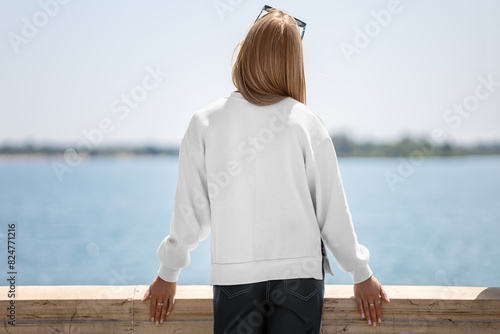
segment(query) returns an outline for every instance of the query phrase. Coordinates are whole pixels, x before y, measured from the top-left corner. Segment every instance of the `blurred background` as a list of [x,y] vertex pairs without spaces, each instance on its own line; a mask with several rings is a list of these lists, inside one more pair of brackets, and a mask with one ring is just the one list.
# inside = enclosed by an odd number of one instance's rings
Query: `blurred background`
[[[202,107],[235,91],[231,78],[232,53],[265,4],[277,7],[308,23],[303,40],[308,104],[327,125],[335,145],[358,240],[372,251],[370,265],[381,284],[500,286],[500,272],[498,235],[500,218],[500,55],[499,2],[494,0],[388,1],[219,1],[67,1],[48,0],[15,2],[0,0],[0,65],[0,242],[7,245],[9,224],[15,224],[15,254],[18,285],[116,285],[149,284],[155,278],[160,264],[155,252],[162,239],[168,235],[176,184],[178,147],[191,116]],[[209,237],[191,253],[191,265],[183,270],[177,284],[209,284]],[[351,284],[350,276],[339,269],[329,251],[334,277],[327,275],[326,284]],[[4,274],[8,273],[7,246],[2,246]]]

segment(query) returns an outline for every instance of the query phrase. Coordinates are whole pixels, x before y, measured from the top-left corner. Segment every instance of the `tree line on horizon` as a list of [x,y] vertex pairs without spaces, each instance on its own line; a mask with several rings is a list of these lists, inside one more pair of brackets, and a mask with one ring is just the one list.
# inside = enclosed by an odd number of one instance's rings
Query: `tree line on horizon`
[[[345,134],[341,134],[331,136],[338,157],[408,157],[412,155],[439,156],[482,155],[495,155],[500,154],[500,142],[488,143],[478,143],[466,146],[450,142],[434,143],[424,138],[419,139],[407,137],[391,142],[382,143],[378,142],[366,141],[362,142],[353,140],[351,137]],[[179,146],[161,146],[145,145],[137,147],[117,146],[99,146],[91,149],[90,152],[81,152],[92,156],[144,155],[157,156],[177,156],[179,152]],[[4,144],[0,146],[0,155],[35,155],[52,156],[63,155],[68,148],[67,146],[47,145],[37,145],[31,142],[30,143],[12,144]]]

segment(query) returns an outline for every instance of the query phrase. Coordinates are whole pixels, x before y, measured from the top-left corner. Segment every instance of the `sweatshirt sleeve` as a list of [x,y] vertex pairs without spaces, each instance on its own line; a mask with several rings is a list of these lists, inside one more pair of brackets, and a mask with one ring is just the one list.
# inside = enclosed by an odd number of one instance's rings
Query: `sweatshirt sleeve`
[[210,210],[204,154],[190,142],[191,135],[189,128],[183,138],[179,150],[178,173],[173,212],[170,221],[170,233],[160,244],[156,253],[161,263],[158,272],[160,278],[168,282],[177,282],[179,276],[182,269],[190,264],[190,252],[196,248],[200,242],[206,239],[210,231]]
[[330,137],[324,139],[314,148],[312,157],[306,166],[309,187],[322,237],[326,245],[334,256],[341,270],[350,274],[354,284],[362,282],[371,276],[372,272],[368,264],[370,256],[369,250],[358,242],[353,225],[351,215],[344,191],[336,154],[332,141]]

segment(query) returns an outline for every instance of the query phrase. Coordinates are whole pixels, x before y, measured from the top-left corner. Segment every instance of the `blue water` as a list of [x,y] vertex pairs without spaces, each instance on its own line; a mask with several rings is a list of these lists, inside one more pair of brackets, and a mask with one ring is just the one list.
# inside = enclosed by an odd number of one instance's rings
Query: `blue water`
[[[52,168],[52,159],[0,159],[0,235],[3,273],[7,277],[7,251],[6,242],[8,223],[16,223],[16,257],[17,285],[117,285],[150,284],[155,277],[160,262],[156,257],[156,249],[169,230],[169,224],[173,206],[177,173],[177,157],[153,157],[115,158],[103,157],[88,159],[64,175],[63,181],[59,182]],[[372,271],[383,285],[437,285],[500,286],[500,241],[500,157],[476,156],[475,157],[427,158],[412,170],[403,171],[400,181],[392,190],[384,177],[387,172],[397,173],[402,161],[392,158],[339,158],[343,181],[359,241],[370,249]],[[209,236],[191,255],[191,265],[182,271],[178,284],[209,284]],[[325,282],[329,284],[352,284],[350,276],[337,267],[332,254],[328,251],[335,277],[327,275]]]

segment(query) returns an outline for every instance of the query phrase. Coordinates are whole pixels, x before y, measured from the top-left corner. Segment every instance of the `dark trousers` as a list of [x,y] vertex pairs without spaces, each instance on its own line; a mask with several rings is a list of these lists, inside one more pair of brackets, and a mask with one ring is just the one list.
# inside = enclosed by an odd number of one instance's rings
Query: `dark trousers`
[[314,278],[302,278],[271,280],[253,283],[233,285],[213,285],[214,334],[278,334],[282,333],[293,334],[315,334],[320,333],[321,319],[324,296],[324,268],[322,264],[323,280],[318,280]]

